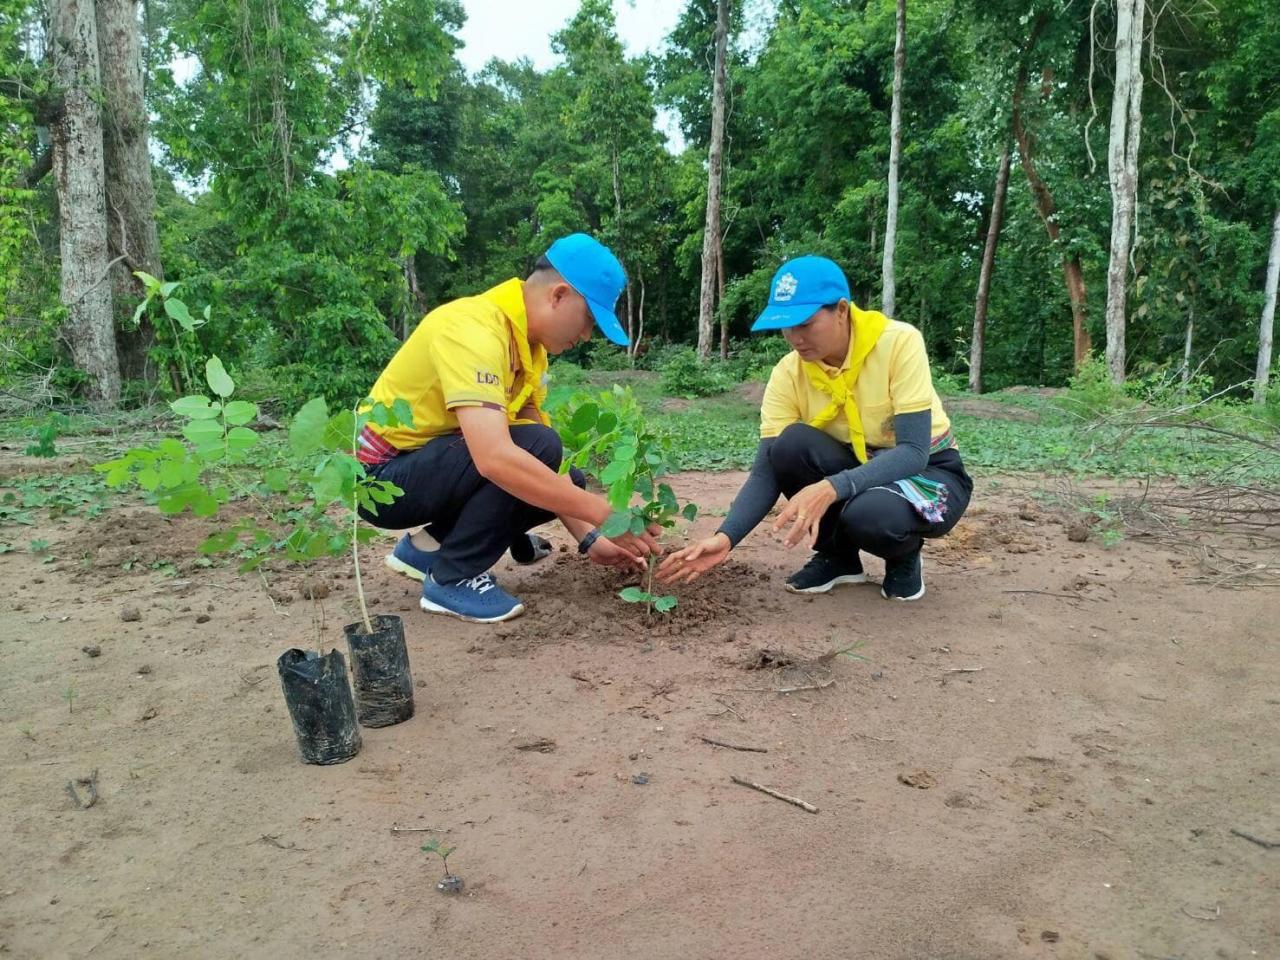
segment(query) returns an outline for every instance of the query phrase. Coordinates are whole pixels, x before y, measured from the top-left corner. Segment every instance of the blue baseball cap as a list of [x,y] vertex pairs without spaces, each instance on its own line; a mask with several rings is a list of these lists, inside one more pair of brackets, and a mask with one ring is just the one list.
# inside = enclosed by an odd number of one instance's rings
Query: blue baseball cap
[[584,298],[596,323],[607,338],[619,346],[630,346],[630,340],[615,313],[616,302],[626,285],[626,276],[621,264],[613,253],[596,239],[584,233],[576,233],[559,239],[553,243],[545,256],[568,284]]
[[779,268],[771,282],[768,304],[752,326],[752,332],[785,329],[804,323],[823,307],[851,297],[848,282],[841,268],[830,259],[816,256],[804,256],[787,261]]

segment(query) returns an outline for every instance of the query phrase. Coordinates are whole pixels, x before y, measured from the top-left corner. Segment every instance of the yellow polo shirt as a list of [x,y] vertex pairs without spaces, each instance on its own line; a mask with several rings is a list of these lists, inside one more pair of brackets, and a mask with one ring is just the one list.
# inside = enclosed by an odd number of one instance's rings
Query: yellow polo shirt
[[[867,357],[854,385],[854,392],[868,447],[883,448],[895,446],[894,419],[895,414],[932,410],[931,438],[938,439],[950,430],[950,421],[933,386],[923,339],[919,331],[907,323],[891,320]],[[810,384],[804,372],[801,356],[793,351],[779,361],[772,372],[762,401],[760,434],[762,438],[776,437],[789,425],[799,422],[808,423],[830,404],[830,397]],[[841,414],[822,429],[843,443],[849,443],[849,430],[845,415]],[[821,364],[833,376],[849,366],[847,357],[840,369]],[[855,324],[860,311],[851,305]]]
[[525,385],[511,321],[517,317],[527,329],[522,280],[513,278],[479,295],[449,302],[428,313],[386,366],[368,395],[374,400],[389,405],[397,398],[404,398],[412,407],[414,428],[382,427],[369,422],[369,428],[400,450],[416,449],[432,438],[460,430],[455,410],[461,407],[486,406],[505,411]]

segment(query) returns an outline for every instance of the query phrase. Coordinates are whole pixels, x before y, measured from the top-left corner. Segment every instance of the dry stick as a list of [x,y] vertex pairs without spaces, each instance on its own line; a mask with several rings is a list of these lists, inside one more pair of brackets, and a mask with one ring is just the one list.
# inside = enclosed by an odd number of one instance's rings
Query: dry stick
[[821,683],[789,687],[775,688],[771,687],[765,688],[733,688],[741,692],[768,693],[787,694],[796,692],[825,689],[837,682],[833,679]]
[[403,828],[393,824],[389,831],[394,835],[404,833],[438,832],[433,828],[429,827],[411,828]]
[[758,753],[768,753],[767,748],[739,745],[732,744],[704,736],[699,735],[699,739],[705,743],[712,745],[738,751]]
[[1266,849],[1280,849],[1280,841],[1272,841],[1263,839],[1241,830],[1235,828],[1231,828],[1230,833],[1241,838],[1245,839]]
[[1001,592],[1008,594],[1033,594],[1046,596],[1073,601],[1080,601],[1093,599],[1076,595],[1057,593],[1047,591],[1028,589],[1006,589]]
[[800,799],[783,794],[760,784],[731,775],[731,779],[734,783],[754,789],[770,796],[801,808],[808,812],[816,814],[820,811],[817,807]]
[[980,667],[971,667],[951,668],[946,671],[948,673],[972,673],[981,672],[983,668],[979,666]]

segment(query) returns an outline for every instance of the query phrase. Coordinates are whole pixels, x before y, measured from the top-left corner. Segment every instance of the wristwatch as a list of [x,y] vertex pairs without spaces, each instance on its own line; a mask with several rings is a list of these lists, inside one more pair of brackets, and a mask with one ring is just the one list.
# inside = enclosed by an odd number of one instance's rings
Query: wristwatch
[[578,552],[583,555],[586,555],[595,542],[599,539],[600,533],[598,529],[593,529],[586,534],[579,543],[578,548]]

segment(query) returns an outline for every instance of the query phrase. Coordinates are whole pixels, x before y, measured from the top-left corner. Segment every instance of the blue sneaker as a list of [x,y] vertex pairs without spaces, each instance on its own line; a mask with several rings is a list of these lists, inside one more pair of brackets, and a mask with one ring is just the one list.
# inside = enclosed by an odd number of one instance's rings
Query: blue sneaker
[[397,544],[392,553],[387,555],[384,562],[387,567],[418,581],[424,581],[439,551],[424,551],[413,545],[409,534],[405,534]]
[[488,572],[453,584],[439,584],[429,572],[424,580],[420,607],[427,612],[449,614],[470,622],[489,623],[504,621],[520,615],[524,610],[523,604],[500,587]]

